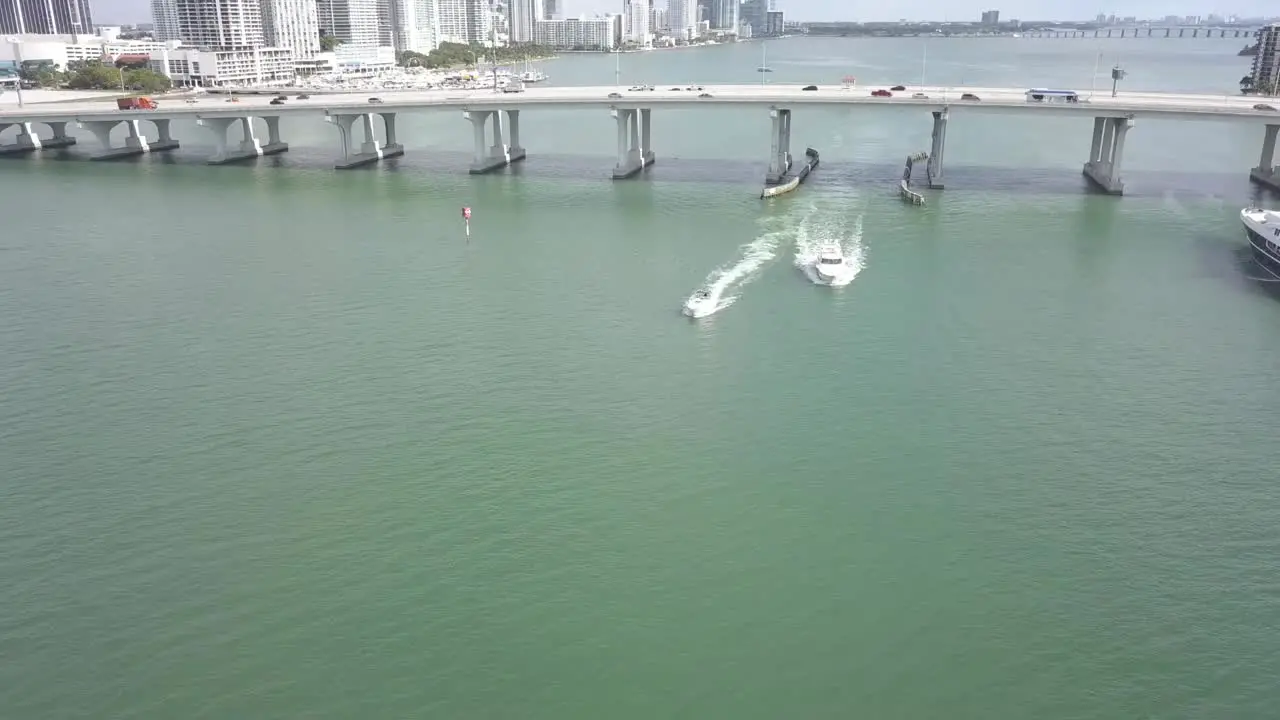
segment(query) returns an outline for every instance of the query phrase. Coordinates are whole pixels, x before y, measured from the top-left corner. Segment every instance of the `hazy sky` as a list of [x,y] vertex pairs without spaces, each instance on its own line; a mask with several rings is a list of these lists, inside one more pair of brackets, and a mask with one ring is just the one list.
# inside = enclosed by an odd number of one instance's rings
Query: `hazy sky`
[[[911,3],[893,4],[868,0],[778,0],[778,8],[784,11],[789,19],[865,21],[908,19],[915,20],[976,20],[984,9],[999,9],[1003,18],[1048,19],[1087,19],[1101,12],[1148,17],[1161,17],[1165,15],[1221,14],[1262,15],[1278,11],[1276,4],[1259,0],[1229,0],[1229,4],[1214,6],[1219,0],[1117,0],[1099,0],[1101,5],[1094,7],[1086,0],[1029,0],[979,2],[975,0],[920,0]],[[149,0],[92,0],[95,23],[133,23],[150,21]],[[622,0],[565,0],[567,15],[620,11]]]

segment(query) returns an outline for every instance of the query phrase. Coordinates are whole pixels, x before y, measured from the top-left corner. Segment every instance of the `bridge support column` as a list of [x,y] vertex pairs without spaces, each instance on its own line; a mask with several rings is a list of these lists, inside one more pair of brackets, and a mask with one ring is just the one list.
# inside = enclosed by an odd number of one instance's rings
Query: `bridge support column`
[[[180,144],[168,134],[168,119],[157,122],[157,127],[162,137],[153,142],[148,141],[140,127],[141,119],[121,120],[82,121],[77,124],[81,127],[88,130],[96,137],[103,147],[103,151],[90,157],[94,160],[106,160],[144,154],[148,152],[175,149]],[[112,146],[111,133],[114,128],[123,122],[128,133],[123,146]],[[163,130],[158,122],[164,122]]]
[[614,109],[612,113],[617,122],[617,161],[612,174],[613,179],[622,179],[634,176],[653,163],[656,157],[649,147],[651,135],[651,109]]
[[946,132],[949,115],[947,110],[933,112],[933,126],[931,151],[928,158],[926,167],[927,175],[927,186],[931,189],[944,189],[944,159]]
[[[483,174],[508,165],[525,157],[523,148],[519,148],[519,153],[504,140],[501,115],[500,110],[464,110],[464,118],[469,119],[473,125],[475,144],[473,158],[470,168],[470,174]],[[492,141],[490,145],[485,136],[486,124],[492,119]],[[513,132],[518,133],[518,129],[512,127]],[[515,122],[518,126],[518,114]],[[511,121],[509,116],[508,125]]]
[[1124,187],[1121,177],[1121,171],[1125,139],[1128,131],[1133,125],[1133,117],[1102,117],[1095,119],[1093,138],[1089,161],[1084,165],[1083,173],[1098,189],[1107,194],[1122,195]]
[[1280,132],[1280,125],[1273,125],[1267,124],[1265,130],[1261,154],[1258,166],[1251,169],[1250,174],[1251,181],[1274,190],[1280,190],[1280,178],[1275,177],[1274,158],[1277,136]]
[[791,110],[774,108],[770,112],[772,122],[770,163],[766,176],[766,185],[775,185],[785,181],[785,177],[791,168],[792,162],[790,150],[791,120]]
[[[394,137],[394,113],[382,114],[385,128],[388,133],[388,142],[384,144],[378,141],[373,122],[373,113],[345,114],[328,114],[326,120],[335,126],[339,132],[342,155],[335,163],[335,169],[348,169],[374,163],[380,160],[404,155],[404,149],[400,144],[390,142]],[[362,123],[363,142],[356,148],[354,129],[357,119]]]
[[16,126],[19,133],[15,143],[0,146],[0,155],[9,154],[16,154],[30,152],[40,149],[43,145],[42,140],[32,127],[36,123],[23,121],[21,122],[0,124],[0,133],[12,126]]
[[[214,134],[216,153],[208,158],[208,164],[222,164],[284,152],[288,149],[288,145],[280,140],[278,116],[265,117],[269,135],[268,142],[264,145],[257,135],[252,115],[236,118],[197,118],[197,124],[208,129]],[[227,141],[227,130],[238,121],[242,126],[242,139],[238,146],[230,147]]]

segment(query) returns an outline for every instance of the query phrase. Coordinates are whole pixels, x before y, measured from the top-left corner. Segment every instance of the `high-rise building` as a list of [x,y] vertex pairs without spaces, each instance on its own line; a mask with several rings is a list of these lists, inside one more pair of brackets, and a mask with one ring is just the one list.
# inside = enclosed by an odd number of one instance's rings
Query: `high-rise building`
[[180,36],[182,40],[196,47],[218,50],[249,50],[264,46],[265,42],[261,3],[257,0],[221,0],[215,3],[204,0],[175,0]]
[[710,0],[708,20],[711,28],[736,32],[739,18],[739,0]]
[[651,4],[649,25],[651,33],[668,30],[669,28],[667,13],[666,9],[658,7],[656,4]]
[[261,0],[265,44],[269,46],[293,50],[294,59],[307,59],[313,57],[320,51],[317,6],[316,0]]
[[650,45],[652,40],[650,24],[651,16],[651,5],[650,0],[624,0],[622,23],[623,23],[623,38],[624,42],[642,46]]
[[546,20],[555,20],[560,19],[560,0],[543,0],[543,14],[541,19]]
[[[183,75],[200,84],[258,84],[290,80],[294,75],[294,52],[291,48],[266,46],[266,33],[263,20],[263,6],[260,0],[173,0],[172,6],[176,12],[178,33],[181,40],[194,48],[190,51],[174,51],[183,54],[192,69]],[[304,0],[281,0],[280,6],[272,9],[274,21],[293,28],[301,24],[279,14],[290,10],[290,2],[300,3]],[[165,65],[184,61],[171,57],[163,61]],[[281,32],[288,36],[299,31],[292,29]],[[197,74],[193,66],[197,61],[200,69]]]
[[534,23],[544,19],[541,0],[508,0],[507,10],[509,21],[509,38],[511,43],[529,43],[534,41]]
[[[381,0],[318,0],[316,3],[319,29],[334,37],[342,43],[356,47],[380,47],[384,37],[381,26],[384,20],[380,18],[378,5]],[[391,44],[388,38],[386,45]]]
[[438,42],[469,43],[490,43],[493,26],[492,10],[488,0],[435,0],[438,7],[439,23],[436,34]]
[[546,46],[570,49],[613,50],[620,44],[623,19],[618,14],[597,18],[577,18],[554,21],[539,21],[535,23],[535,43]]
[[988,26],[999,25],[999,10],[989,10],[983,12],[981,15],[981,24]]
[[54,35],[89,35],[94,34],[89,0],[0,0],[0,33]]
[[1257,52],[1253,60],[1251,77],[1253,81],[1253,87],[1264,94],[1275,94],[1280,93],[1280,22],[1260,28],[1256,33],[1257,43]]
[[151,0],[151,9],[153,21],[153,35],[156,40],[162,42],[181,40],[176,0]]
[[439,22],[437,14],[438,6],[435,0],[392,0],[392,45],[397,52],[408,51],[426,54],[437,47],[436,30]]
[[692,39],[696,31],[696,0],[668,0],[667,15],[667,20],[671,34],[678,39]]

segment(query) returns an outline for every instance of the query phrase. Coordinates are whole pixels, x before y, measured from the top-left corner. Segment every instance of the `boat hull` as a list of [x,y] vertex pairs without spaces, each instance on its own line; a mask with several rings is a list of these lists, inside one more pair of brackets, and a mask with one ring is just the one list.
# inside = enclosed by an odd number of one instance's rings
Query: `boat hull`
[[1246,235],[1249,241],[1254,260],[1275,277],[1280,278],[1280,237],[1267,238],[1246,223],[1245,227]]

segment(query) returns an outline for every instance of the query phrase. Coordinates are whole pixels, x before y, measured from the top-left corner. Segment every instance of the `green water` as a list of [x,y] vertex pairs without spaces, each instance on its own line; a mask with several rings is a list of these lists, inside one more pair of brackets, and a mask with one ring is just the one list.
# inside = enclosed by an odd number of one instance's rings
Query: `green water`
[[[1271,718],[1280,699],[1277,452],[1280,301],[1245,260],[1236,211],[1255,197],[1245,177],[1262,141],[1258,127],[1141,122],[1128,137],[1126,198],[1089,196],[1080,177],[1090,122],[952,115],[946,187],[923,209],[900,205],[893,190],[904,156],[927,146],[928,115],[798,111],[795,141],[822,149],[824,165],[800,194],[766,204],[756,199],[767,156],[768,118],[743,111],[654,112],[657,164],[642,181],[610,183],[613,122],[603,114],[546,111],[522,119],[529,162],[509,175],[467,177],[469,125],[452,114],[400,118],[406,158],[364,171],[331,171],[337,135],[317,118],[292,121],[289,154],[246,166],[204,168],[197,128],[177,129],[180,153],[112,165],[49,156],[0,162],[0,718],[780,718]],[[954,41],[929,46],[930,82],[1087,85],[1098,45],[1063,41]],[[1121,51],[1135,89],[1229,89],[1242,73],[1231,40],[1105,43],[1104,70]],[[775,42],[767,51],[781,83],[851,73],[886,81],[920,72],[915,41],[828,40]],[[738,81],[758,63],[759,46],[627,56],[623,81]],[[794,266],[798,247],[840,241],[864,266],[847,288],[816,287]],[[677,314],[684,296],[718,270],[734,274],[726,310],[694,323]],[[547,65],[558,82],[611,82],[613,59],[583,56]],[[476,212],[469,244],[457,213],[465,204]]]

